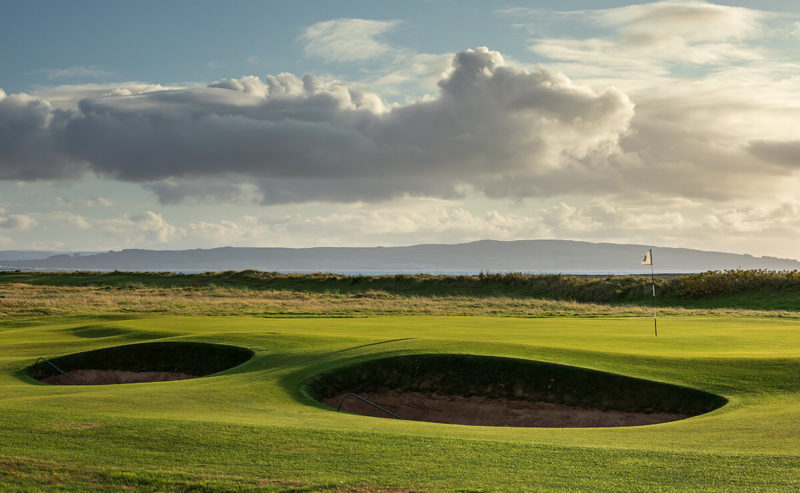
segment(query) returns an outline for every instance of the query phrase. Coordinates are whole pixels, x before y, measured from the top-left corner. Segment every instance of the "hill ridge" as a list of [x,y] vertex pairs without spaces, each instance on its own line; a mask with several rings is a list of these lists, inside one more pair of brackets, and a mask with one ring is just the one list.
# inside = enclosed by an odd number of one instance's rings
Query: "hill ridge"
[[298,248],[276,247],[226,247],[173,250],[128,249],[101,253],[73,255],[63,253],[42,259],[25,258],[0,260],[0,266],[6,269],[163,271],[215,271],[252,269],[267,271],[310,272],[476,272],[637,272],[648,269],[639,263],[646,250],[654,248],[655,270],[659,272],[695,272],[737,269],[800,270],[800,260],[692,249],[677,247],[654,247],[638,244],[599,243],[574,240],[539,239],[535,240],[484,240],[453,244],[425,244],[385,247],[318,247]]

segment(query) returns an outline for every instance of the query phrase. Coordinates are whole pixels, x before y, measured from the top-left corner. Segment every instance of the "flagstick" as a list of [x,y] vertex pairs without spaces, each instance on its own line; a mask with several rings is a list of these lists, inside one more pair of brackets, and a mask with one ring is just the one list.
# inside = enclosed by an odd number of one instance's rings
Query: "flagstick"
[[652,252],[652,248],[650,251],[651,276],[652,286],[653,301],[654,315],[654,327],[655,337],[657,337],[657,316],[656,301],[655,292],[654,269]]

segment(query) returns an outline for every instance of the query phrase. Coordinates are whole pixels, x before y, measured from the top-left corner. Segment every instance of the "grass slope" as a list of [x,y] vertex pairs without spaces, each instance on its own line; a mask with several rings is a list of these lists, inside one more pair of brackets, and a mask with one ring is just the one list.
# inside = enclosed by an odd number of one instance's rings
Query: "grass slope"
[[[686,316],[659,322],[659,338],[652,337],[652,326],[644,318],[519,318],[436,316],[390,316],[359,318],[287,318],[117,315],[71,316],[6,321],[0,327],[0,491],[118,490],[124,487],[142,491],[344,491],[417,490],[506,491],[533,490],[632,491],[796,491],[800,485],[800,335],[796,319]],[[594,429],[532,429],[477,427],[391,420],[336,413],[308,397],[303,386],[318,373],[377,357],[417,353],[466,353],[530,359],[572,365],[691,387],[725,396],[731,403],[711,413],[682,421],[642,427]],[[115,386],[49,386],[32,380],[24,370],[39,356],[54,356],[144,341],[193,341],[244,346],[256,352],[252,360],[220,374],[192,380]]]

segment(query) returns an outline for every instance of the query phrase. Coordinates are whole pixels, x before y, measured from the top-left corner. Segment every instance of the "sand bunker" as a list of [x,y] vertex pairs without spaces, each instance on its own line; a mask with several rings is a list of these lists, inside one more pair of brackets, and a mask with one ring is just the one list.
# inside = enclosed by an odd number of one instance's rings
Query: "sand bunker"
[[[347,367],[316,377],[306,386],[309,393],[320,401],[336,409],[346,393],[353,393],[382,407],[403,419],[467,425],[525,427],[604,427],[648,425],[684,419],[717,409],[727,402],[724,398],[698,390],[586,369],[526,360],[466,355],[411,355],[373,360]],[[353,397],[347,397],[342,406],[342,411],[376,417],[393,418],[380,410]]]
[[[79,369],[65,372],[71,379],[77,382],[81,385],[101,385],[135,383],[168,381],[198,378],[194,375],[182,373],[168,372],[144,372],[112,370],[95,370]],[[42,379],[41,382],[58,385],[75,385],[72,381],[63,374],[57,374]]]
[[[606,427],[647,425],[684,419],[693,416],[689,414],[667,413],[640,413],[577,407],[553,403],[506,399],[492,399],[480,397],[451,396],[413,392],[384,391],[363,393],[358,395],[391,411],[404,419],[454,424],[515,427]],[[347,398],[342,407],[342,411],[374,417],[387,417],[387,414],[357,399]],[[321,401],[336,409],[344,394]]]
[[[42,382],[57,385],[96,385],[170,381],[196,378],[224,371],[243,363],[252,357],[254,353],[248,349],[239,347],[215,344],[184,342],[155,342],[118,346],[47,359],[51,362],[40,360],[28,370],[32,377]],[[55,368],[59,368],[64,374]]]

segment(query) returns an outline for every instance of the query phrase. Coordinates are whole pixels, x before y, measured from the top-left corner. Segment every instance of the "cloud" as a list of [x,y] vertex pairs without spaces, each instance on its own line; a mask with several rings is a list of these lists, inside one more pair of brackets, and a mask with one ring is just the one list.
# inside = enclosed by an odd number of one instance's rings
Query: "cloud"
[[778,188],[797,183],[793,126],[799,77],[788,75],[776,83],[771,75],[755,79],[750,72],[728,72],[695,80],[675,79],[666,87],[630,89],[630,95],[612,86],[580,84],[558,71],[540,65],[527,70],[506,62],[501,53],[480,48],[457,53],[438,85],[437,95],[403,104],[387,104],[379,95],[353,84],[285,73],[262,78],[251,76],[219,80],[204,87],[186,87],[140,92],[130,88],[83,99],[75,110],[56,110],[46,101],[29,95],[0,95],[0,142],[0,180],[73,179],[88,173],[141,185],[155,194],[162,204],[209,201],[231,203],[378,202],[406,196],[452,199],[478,192],[495,199],[561,196],[611,197],[630,204],[681,197],[717,201],[773,196]]
[[399,25],[400,21],[380,21],[360,19],[337,19],[315,24],[306,29],[300,40],[305,42],[305,54],[324,59],[328,62],[347,63],[357,63],[362,83],[374,90],[379,90],[383,97],[402,102],[408,102],[426,96],[437,88],[437,83],[445,72],[449,70],[454,53],[419,53],[403,47],[394,46],[382,40],[382,35],[392,30]]
[[42,70],[48,79],[57,79],[68,78],[72,79],[77,78],[101,78],[113,75],[113,72],[101,69],[97,67],[82,66],[75,66],[57,69],[46,69]]
[[272,213],[256,218],[252,217],[214,222],[195,222],[186,228],[185,241],[189,244],[276,246],[384,245],[388,246],[424,243],[454,243],[484,239],[511,240],[533,238],[554,238],[596,241],[633,242],[658,245],[708,248],[726,239],[732,247],[741,251],[770,251],[769,244],[800,229],[800,203],[795,201],[754,208],[724,208],[709,210],[703,207],[630,207],[611,202],[597,201],[583,205],[561,201],[550,206],[531,209],[517,213],[492,209],[476,212],[454,202],[432,199],[404,199],[387,205],[359,204],[333,206],[326,212],[297,212],[289,214]]
[[125,248],[188,248],[224,246],[390,246],[426,243],[455,243],[486,239],[507,240],[551,238],[622,243],[634,243],[768,254],[789,257],[797,256],[790,239],[800,231],[800,200],[779,200],[755,206],[746,201],[718,207],[684,201],[626,205],[615,200],[595,199],[588,202],[580,199],[547,201],[546,205],[506,206],[496,203],[477,208],[465,202],[426,198],[406,198],[378,204],[363,202],[349,204],[297,205],[259,209],[259,215],[206,219],[201,216],[175,221],[151,211],[114,217],[83,216],[66,211],[30,214],[39,226],[22,235],[19,230],[8,230],[20,248],[26,240],[30,247],[44,231],[51,238],[55,233],[72,250],[101,250]]
[[83,230],[91,228],[91,225],[87,219],[80,215],[74,214],[70,214],[66,216],[66,224],[75,228]]
[[114,205],[114,201],[111,199],[103,197],[97,197],[89,199],[82,199],[78,200],[61,197],[56,197],[56,203],[61,207],[69,208],[74,206],[89,207],[110,207]]
[[257,202],[256,194],[250,188],[247,183],[224,182],[217,180],[192,179],[181,180],[167,179],[143,184],[144,188],[153,192],[158,198],[161,205],[166,205],[190,202],[213,202],[226,203],[249,202]]
[[[549,58],[630,72],[645,72],[650,75],[667,73],[684,65],[715,65],[744,60],[760,60],[767,56],[765,52],[745,42],[765,32],[764,22],[768,15],[757,10],[713,4],[703,1],[678,1],[668,0],[601,10],[555,11],[540,9],[518,9],[499,11],[499,14],[530,23],[529,28],[537,35],[530,50]],[[594,30],[606,30],[608,35],[581,39],[543,36],[539,30],[544,22],[584,24]]]
[[46,102],[54,108],[77,110],[79,102],[84,99],[139,94],[167,90],[183,89],[183,86],[169,86],[132,81],[127,82],[109,83],[103,84],[95,83],[60,85],[39,88],[30,95]]
[[410,102],[424,98],[430,98],[430,94],[437,89],[439,80],[450,70],[454,53],[436,54],[417,53],[402,51],[398,51],[394,57],[378,70],[368,73],[365,83],[371,88],[378,90],[386,97],[398,98],[402,102]]
[[37,225],[37,221],[28,215],[18,214],[11,214],[13,215],[0,216],[0,229],[19,230],[28,230]]
[[304,50],[307,55],[322,58],[328,61],[337,62],[349,62],[369,60],[393,51],[391,47],[377,38],[398,25],[399,21],[380,21],[361,19],[349,19],[345,18],[320,22],[306,28],[301,38],[306,44]]
[[754,234],[763,235],[765,239],[770,238],[784,238],[795,235],[800,227],[800,202],[793,201],[755,207],[726,209],[717,211],[707,216],[704,222],[709,229],[723,232],[727,235],[747,237]]
[[456,202],[436,199],[406,199],[380,205],[364,203],[332,206],[323,212],[298,211],[288,214],[272,213],[256,218],[250,217],[240,221],[196,222],[187,228],[187,238],[196,243],[223,245],[325,246],[330,245],[405,245],[419,243],[453,243],[486,239],[509,240],[531,238],[560,238],[594,240],[611,237],[628,238],[635,236],[652,240],[653,235],[695,233],[702,221],[697,218],[691,219],[674,210],[632,208],[601,202],[584,205],[570,204],[562,201],[550,206],[514,212],[491,209],[479,212],[473,211]]
[[[607,158],[619,152],[619,139],[628,131],[634,108],[627,95],[610,87],[599,91],[573,83],[564,75],[540,66],[531,72],[505,63],[500,53],[480,48],[456,54],[449,73],[440,81],[438,97],[403,105],[387,106],[377,95],[356,86],[306,76],[301,79],[289,74],[221,80],[207,87],[107,96],[82,100],[77,111],[48,126],[58,113],[42,101],[24,95],[16,98],[29,102],[20,111],[36,124],[16,129],[21,134],[49,133],[50,140],[29,149],[30,155],[22,164],[6,157],[0,175],[6,179],[71,177],[87,168],[97,175],[141,183],[158,194],[163,203],[173,203],[195,193],[225,198],[233,196],[244,183],[257,186],[263,203],[318,201],[344,202],[384,200],[405,195],[457,197],[465,185],[499,196],[525,196],[570,190],[569,173],[586,163],[601,168]],[[502,183],[540,179],[563,183],[548,190],[503,189]],[[42,157],[41,150],[50,147],[59,159]],[[37,176],[31,162],[47,163]]]
[[748,149],[750,153],[757,157],[766,161],[791,168],[800,168],[800,140],[790,141],[778,141],[757,140],[750,142]]
[[[93,220],[78,214],[61,209],[60,210],[34,214],[38,222],[47,225],[52,228],[65,227],[71,230],[87,230],[92,229],[92,234],[98,230],[93,229]],[[82,236],[89,236],[83,232]]]
[[660,44],[664,38],[680,38],[690,42],[714,41],[745,38],[753,35],[761,29],[760,21],[765,17],[765,13],[751,9],[713,4],[703,1],[668,0],[598,11],[598,20],[611,27],[621,26],[623,38],[634,42],[653,43]]
[[[593,174],[576,167],[574,189],[586,193],[593,186],[626,201],[643,201],[647,197],[677,196],[716,201],[770,198],[786,184],[799,185],[791,152],[798,114],[800,80],[796,61],[797,41],[789,36],[797,16],[714,4],[702,1],[661,1],[610,9],[567,11],[519,8],[498,13],[525,26],[531,35],[531,49],[580,82],[594,87],[612,84],[625,91],[636,105],[629,132],[620,139],[621,153],[610,158],[605,174]],[[578,33],[575,24],[583,24],[592,35],[584,38],[564,38],[565,28]],[[512,181],[510,187],[552,187],[547,177],[534,182]]]
[[447,243],[476,240],[488,236],[496,238],[529,237],[547,231],[540,218],[489,211],[484,213],[475,213],[438,199],[404,199],[398,202],[381,206],[366,204],[339,205],[328,212],[313,214],[300,213],[268,215],[216,222],[195,222],[186,230],[189,241],[217,245],[327,246],[336,245],[399,245],[423,242],[438,242]]
[[100,217],[77,214],[63,209],[31,214],[35,223],[43,226],[38,229],[48,231],[45,237],[50,238],[55,234],[66,241],[69,249],[78,250],[84,249],[93,251],[116,248],[152,247],[159,245],[174,244],[187,236],[187,228],[169,222],[162,214],[148,211],[111,217]]
[[90,221],[91,225],[108,236],[112,237],[118,242],[125,245],[135,245],[161,243],[171,243],[185,236],[186,230],[171,224],[164,219],[162,215],[150,211],[138,214],[133,214],[111,219],[97,219]]
[[60,150],[55,137],[68,122],[69,117],[66,113],[53,109],[49,103],[25,94],[14,94],[8,95],[0,88],[0,180],[29,180],[59,178],[75,178],[85,173],[86,167],[80,160],[73,159]]

